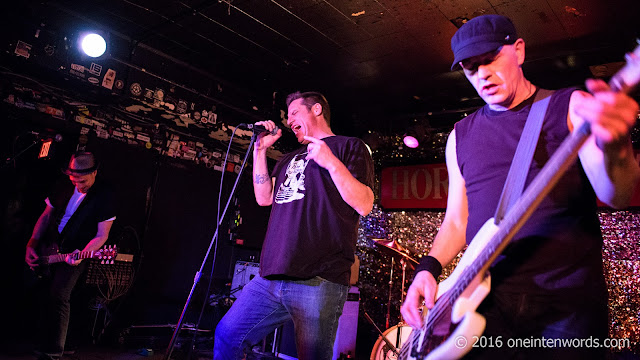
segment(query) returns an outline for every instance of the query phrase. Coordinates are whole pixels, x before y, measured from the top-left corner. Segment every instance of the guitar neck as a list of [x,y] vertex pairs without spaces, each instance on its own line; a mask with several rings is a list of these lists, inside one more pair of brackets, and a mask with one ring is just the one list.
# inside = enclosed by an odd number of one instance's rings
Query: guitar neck
[[[42,262],[44,264],[52,264],[66,261],[66,257],[70,254],[54,254],[56,255],[45,256],[41,256]],[[95,251],[81,251],[75,255],[71,254],[75,257],[74,258],[79,260],[84,259],[93,258]]]

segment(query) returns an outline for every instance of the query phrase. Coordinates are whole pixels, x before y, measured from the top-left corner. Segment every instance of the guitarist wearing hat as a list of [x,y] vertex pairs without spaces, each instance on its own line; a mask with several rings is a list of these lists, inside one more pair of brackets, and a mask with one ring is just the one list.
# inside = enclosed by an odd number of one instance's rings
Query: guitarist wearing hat
[[[528,168],[525,186],[531,183],[567,137],[586,123],[590,124],[591,134],[578,152],[579,161],[573,162],[548,195],[543,197],[539,205],[498,256],[482,263],[481,277],[490,272],[490,289],[469,297],[475,306],[470,313],[477,311],[486,321],[472,337],[458,340],[441,358],[453,358],[456,348],[471,349],[465,358],[482,359],[580,359],[605,358],[604,350],[585,347],[509,347],[518,339],[602,339],[607,337],[607,291],[603,275],[602,252],[603,241],[597,211],[596,198],[616,209],[627,206],[640,176],[640,170],[633,154],[630,132],[636,121],[639,106],[631,97],[600,80],[588,80],[585,84],[590,93],[573,89],[559,89],[551,95],[532,160]],[[470,20],[457,31],[450,43],[455,57],[451,70],[461,69],[486,105],[456,124],[446,145],[446,160],[449,176],[448,202],[445,217],[428,255],[422,259],[401,310],[403,317],[417,332],[432,318],[430,310],[426,322],[419,309],[423,300],[426,309],[440,309],[449,302],[436,301],[436,292],[447,286],[436,284],[442,270],[468,244],[473,247],[483,226],[495,213],[512,160],[530,110],[539,89],[523,76],[522,65],[525,58],[525,45],[510,19],[499,15],[483,15]],[[411,358],[424,359],[426,352],[435,353],[437,349],[412,351]],[[631,55],[629,60],[637,62],[636,55]],[[479,258],[471,255],[475,265]],[[475,341],[482,336],[486,341]]]
[[42,266],[39,257],[45,255],[37,250],[45,246],[54,245],[60,253],[69,253],[64,262],[50,266],[50,276],[48,286],[48,299],[43,299],[44,309],[43,330],[38,359],[58,359],[63,354],[69,320],[71,292],[88,264],[75,256],[81,251],[98,251],[107,240],[116,214],[115,198],[110,188],[96,180],[98,165],[93,154],[89,152],[76,152],[71,158],[67,168],[63,171],[70,181],[59,184],[45,201],[46,208],[37,221],[26,249],[25,261],[31,269],[35,270]]

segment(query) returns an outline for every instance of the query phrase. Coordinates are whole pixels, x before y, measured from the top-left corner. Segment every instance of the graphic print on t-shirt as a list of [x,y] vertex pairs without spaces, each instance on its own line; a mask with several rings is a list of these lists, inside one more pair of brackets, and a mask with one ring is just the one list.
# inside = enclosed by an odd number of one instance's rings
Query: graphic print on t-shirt
[[304,172],[309,160],[304,159],[308,153],[306,153],[296,155],[291,161],[287,167],[285,180],[279,187],[275,197],[275,202],[278,204],[282,204],[287,203],[304,198],[304,194],[298,191],[305,191],[304,180],[305,177]]

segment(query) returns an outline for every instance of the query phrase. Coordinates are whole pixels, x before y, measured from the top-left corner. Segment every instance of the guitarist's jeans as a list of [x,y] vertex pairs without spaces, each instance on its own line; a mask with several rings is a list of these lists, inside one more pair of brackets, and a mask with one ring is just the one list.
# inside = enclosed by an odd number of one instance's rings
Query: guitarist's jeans
[[[592,342],[586,342],[581,346],[574,346],[572,341],[563,346],[561,340],[556,341],[557,346],[540,346],[541,339],[590,339],[600,339],[598,344],[603,345],[603,339],[607,337],[608,326],[607,321],[607,303],[606,294],[599,298],[569,296],[553,299],[547,296],[492,291],[477,310],[488,320],[482,338],[464,359],[547,359],[572,359],[581,360],[606,358],[606,349],[591,347]],[[539,341],[537,345],[530,343],[524,343],[524,339]],[[495,342],[498,337],[501,342]]]
[[310,360],[331,360],[333,352],[333,346],[337,330],[338,320],[342,312],[348,290],[347,286],[333,283],[319,277],[306,280],[268,280],[257,276],[244,287],[240,296],[215,328],[214,360],[229,359],[242,359],[244,348],[257,344],[273,330],[293,318],[298,358]]
[[44,303],[44,312],[43,335],[41,351],[43,354],[40,359],[58,359],[63,353],[66,339],[70,313],[70,300],[72,291],[87,265],[88,261],[83,261],[77,266],[72,266],[65,263],[56,264],[51,266],[52,275],[47,298]]

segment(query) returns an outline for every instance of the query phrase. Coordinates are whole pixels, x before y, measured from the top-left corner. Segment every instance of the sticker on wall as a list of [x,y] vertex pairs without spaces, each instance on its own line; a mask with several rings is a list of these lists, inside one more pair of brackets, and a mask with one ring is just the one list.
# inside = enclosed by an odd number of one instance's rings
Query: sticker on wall
[[139,132],[136,136],[136,139],[145,142],[150,142],[150,137],[145,134],[140,134]]
[[85,72],[84,74],[85,68],[85,67],[81,65],[72,63],[71,65],[71,69],[69,70],[70,74],[84,79],[86,76]]
[[142,89],[140,84],[138,83],[134,83],[130,86],[130,90],[133,96],[140,96],[142,93]]
[[46,106],[46,108],[44,112],[51,115],[52,117],[60,119],[64,119],[64,111],[60,109],[55,108],[48,106]]
[[86,68],[82,65],[73,63],[71,65],[71,69],[72,69],[78,72],[83,73],[84,73],[85,69]]
[[102,87],[104,87],[110,90],[114,89],[113,88],[114,82],[116,75],[116,71],[112,69],[108,69],[106,72],[102,82]]
[[164,105],[164,94],[165,94],[164,90],[160,88],[156,88],[156,89],[153,95],[154,105],[155,107],[159,107],[163,105]]
[[109,138],[109,134],[107,130],[101,129],[97,129],[96,132],[96,136],[100,138],[107,139]]
[[177,105],[177,112],[180,114],[185,114],[187,110],[188,105],[186,101],[179,99]]
[[161,101],[165,100],[164,99],[164,94],[165,94],[164,90],[160,88],[156,88],[156,90],[154,94],[154,99]]
[[47,56],[53,56],[55,52],[55,46],[48,44],[44,47],[44,51]]
[[102,72],[102,65],[100,65],[95,63],[91,63],[90,70],[89,68],[88,72],[96,76],[100,76]]
[[14,52],[16,55],[28,58],[30,57],[30,52],[32,48],[32,45],[27,43],[20,40],[19,40],[16,45]]
[[124,81],[119,79],[115,81],[115,85],[116,89],[121,90],[123,89],[124,85]]
[[98,81],[100,80],[94,77],[89,77],[87,80],[91,83],[95,85],[98,85],[100,81]]

